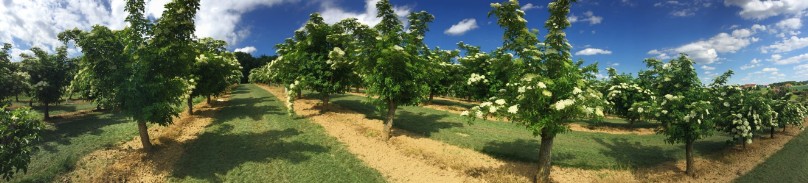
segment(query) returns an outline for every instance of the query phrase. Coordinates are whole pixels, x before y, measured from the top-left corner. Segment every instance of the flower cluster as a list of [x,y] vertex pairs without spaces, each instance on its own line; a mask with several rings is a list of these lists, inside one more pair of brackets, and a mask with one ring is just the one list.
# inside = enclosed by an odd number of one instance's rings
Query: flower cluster
[[467,82],[467,85],[470,85],[478,83],[487,83],[489,82],[484,75],[481,75],[474,73],[473,72]]
[[461,113],[461,116],[468,116],[472,113],[474,113],[474,117],[479,118],[484,118],[488,114],[494,114],[502,112],[513,114],[516,114],[519,110],[518,104],[508,105],[505,99],[498,99],[495,97],[489,98],[494,102],[483,102],[478,106],[472,107],[470,111],[465,111]]
[[297,92],[301,92],[298,89],[300,82],[297,80],[295,80],[294,83],[290,84],[289,86],[285,88],[287,96],[286,95],[287,98],[286,103],[287,101],[287,106],[288,114],[291,116],[295,115],[294,114],[294,103],[295,97],[297,94]]

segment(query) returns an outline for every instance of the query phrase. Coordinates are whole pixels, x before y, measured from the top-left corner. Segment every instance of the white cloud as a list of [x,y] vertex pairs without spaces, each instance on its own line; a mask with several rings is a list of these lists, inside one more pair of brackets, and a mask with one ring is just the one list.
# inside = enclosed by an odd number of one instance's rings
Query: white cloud
[[800,18],[798,17],[794,17],[792,18],[788,18],[781,21],[775,24],[775,26],[785,31],[786,30],[797,30],[801,28],[802,27],[802,23]]
[[570,15],[567,19],[571,22],[569,23],[583,22],[587,22],[591,25],[599,24],[602,23],[603,19],[603,17],[594,15],[595,14],[591,11],[588,11],[584,12],[584,17],[579,17],[574,15]]
[[[196,37],[211,37],[215,39],[224,40],[233,46],[248,36],[250,32],[248,27],[237,27],[243,14],[254,10],[261,7],[269,7],[283,3],[292,2],[296,2],[299,0],[201,0],[200,7],[195,18]],[[160,18],[165,9],[164,6],[171,0],[149,0],[146,5],[146,16],[154,18]]]
[[738,13],[742,18],[749,19],[754,19],[761,20],[766,18],[775,16],[783,14],[797,14],[804,10],[808,9],[808,1],[804,0],[776,0],[778,1],[770,0],[725,0],[724,2],[725,6],[739,6],[742,10]]
[[607,50],[600,49],[596,48],[586,48],[575,53],[575,55],[584,55],[588,56],[593,55],[604,54],[608,55],[612,53],[611,51]]
[[680,17],[694,16],[695,14],[695,10],[693,9],[681,9],[683,10],[678,10],[671,12],[671,15],[675,16]]
[[672,58],[666,53],[663,53],[663,52],[656,49],[652,49],[654,50],[650,50],[647,54],[652,55],[657,55],[655,56],[657,59],[661,59],[663,60]]
[[[359,22],[370,26],[374,26],[381,22],[381,18],[377,17],[377,12],[376,5],[380,0],[365,0],[365,7],[364,12],[352,12],[344,10],[340,8],[335,4],[329,1],[325,1],[322,5],[323,10],[320,12],[326,23],[332,24],[340,21],[347,18],[356,18]],[[405,19],[406,21],[406,16],[411,12],[411,8],[407,7],[394,6],[393,8],[395,13],[403,23]]]
[[749,69],[758,67],[762,65],[760,60],[756,58],[755,58],[748,64],[746,64],[740,67],[741,70],[747,70]]
[[538,5],[538,6],[531,3],[528,3],[524,5],[520,8],[523,11],[528,11],[534,9],[540,9],[544,7],[540,5]]
[[649,51],[649,54],[660,54],[664,53],[670,55],[670,54],[685,53],[697,62],[701,64],[711,64],[719,60],[718,53],[734,53],[759,40],[758,38],[752,36],[757,33],[754,29],[736,29],[729,33],[720,33],[707,40],[702,40],[686,44],[672,49],[662,50],[653,50]]
[[773,62],[778,65],[783,65],[800,63],[806,61],[808,61],[808,53],[804,54],[803,54],[787,58],[783,59],[781,55],[777,54],[772,55],[770,60],[769,61]]
[[764,68],[763,67],[762,72],[777,72],[780,70],[776,68]]
[[[87,30],[93,25],[102,25],[110,27],[114,29],[122,29],[125,25],[124,19],[126,15],[123,11],[124,0],[113,0],[106,4],[92,0],[36,0],[34,1],[4,1],[0,7],[0,28],[0,42],[9,43],[13,44],[15,48],[25,48],[34,46],[42,48],[48,51],[53,51],[57,47],[63,44],[57,40],[56,35],[64,30],[76,28]],[[15,60],[19,60],[18,56],[14,54]]]
[[476,19],[470,18],[472,19],[466,19],[462,20],[456,24],[453,25],[448,29],[443,32],[448,35],[462,35],[471,30],[478,28],[477,24]]
[[251,46],[246,46],[248,47],[238,48],[233,51],[235,52],[252,53],[258,50],[255,47]]
[[781,53],[788,52],[799,49],[803,48],[808,47],[808,37],[798,38],[800,37],[793,36],[788,39],[785,39],[781,41],[779,41],[771,45],[762,47],[760,52],[767,53],[770,51],[776,53]]
[[[95,0],[32,0],[30,1],[4,1],[0,7],[0,30],[0,42],[6,42],[14,44],[17,48],[25,48],[35,46],[51,51],[63,44],[55,38],[58,33],[64,30],[76,28],[88,30],[95,24],[106,26],[112,29],[121,29],[128,25],[125,21],[127,14],[124,9],[126,0],[110,0],[106,2]],[[211,37],[226,41],[232,45],[241,40],[249,34],[249,28],[237,27],[243,14],[260,7],[271,6],[287,2],[300,1],[298,0],[202,0],[196,18],[196,37]],[[153,18],[161,18],[164,6],[170,0],[148,0],[146,6],[146,16]]]
[[714,67],[709,66],[705,65],[702,65],[701,68],[705,70],[711,71],[717,69]]
[[799,65],[794,68],[795,71],[797,75],[804,77],[808,77],[808,64],[802,64],[804,65]]

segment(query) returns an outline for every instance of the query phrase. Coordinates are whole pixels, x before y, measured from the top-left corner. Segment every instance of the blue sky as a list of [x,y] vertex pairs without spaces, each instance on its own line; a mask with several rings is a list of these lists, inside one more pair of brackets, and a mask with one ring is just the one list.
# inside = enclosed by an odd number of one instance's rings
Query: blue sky
[[[598,62],[601,68],[614,67],[621,72],[635,73],[644,68],[643,59],[653,57],[668,59],[683,51],[697,61],[698,74],[706,81],[730,69],[737,73],[730,81],[735,84],[756,83],[761,84],[789,80],[808,81],[808,32],[803,24],[808,10],[808,0],[763,1],[757,0],[581,0],[572,9],[570,19],[574,25],[567,31],[575,59],[582,59],[589,63]],[[274,45],[289,37],[304,24],[310,13],[320,12],[329,23],[354,16],[366,24],[376,24],[374,5],[377,0],[202,0],[202,6],[197,19],[197,35],[225,40],[231,43],[230,49],[250,52],[255,55],[274,55]],[[16,48],[12,52],[18,54],[35,45],[51,50],[60,44],[55,38],[55,34],[64,29],[76,27],[88,30],[92,24],[100,24],[119,29],[126,25],[122,18],[126,16],[122,9],[123,0],[37,0],[31,1],[13,0],[0,4],[0,15],[13,18],[0,20],[0,42],[12,42]],[[432,47],[438,46],[444,49],[455,49],[458,41],[480,46],[485,50],[491,50],[502,44],[502,32],[494,17],[487,16],[491,3],[502,1],[479,0],[390,0],[402,18],[409,12],[426,11],[436,16],[426,37],[427,44]],[[547,17],[546,0],[521,0],[529,26],[538,29],[541,37],[546,32],[542,26]],[[154,18],[161,17],[161,8],[168,0],[148,0],[147,14]],[[71,48],[71,53],[77,55],[79,50]]]

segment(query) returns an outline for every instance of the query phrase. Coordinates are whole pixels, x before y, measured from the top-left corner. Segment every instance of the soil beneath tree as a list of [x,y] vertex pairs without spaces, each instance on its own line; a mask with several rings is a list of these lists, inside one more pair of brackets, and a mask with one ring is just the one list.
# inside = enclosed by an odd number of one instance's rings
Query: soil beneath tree
[[184,111],[174,119],[174,123],[165,127],[156,125],[150,127],[149,132],[154,148],[153,152],[147,153],[143,151],[139,136],[117,146],[95,151],[81,158],[72,172],[66,174],[57,179],[61,182],[167,182],[166,178],[170,175],[175,164],[185,152],[183,145],[192,141],[211,124],[215,113],[226,105],[227,95],[213,102],[213,106],[203,102],[194,106],[194,115],[189,115]]

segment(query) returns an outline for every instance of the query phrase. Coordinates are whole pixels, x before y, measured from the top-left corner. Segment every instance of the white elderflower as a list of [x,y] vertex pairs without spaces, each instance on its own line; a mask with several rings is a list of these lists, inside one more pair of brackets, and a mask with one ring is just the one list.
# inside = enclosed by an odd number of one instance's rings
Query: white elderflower
[[644,109],[641,107],[640,106],[637,110],[637,112],[642,113],[644,112]]
[[673,100],[674,98],[674,96],[670,94],[666,94],[664,97],[668,100]]
[[468,116],[469,115],[469,111],[464,111],[459,115],[464,116]]
[[552,96],[552,92],[545,90],[541,92],[543,93],[542,94],[548,97],[551,97]]
[[554,104],[553,105],[556,110],[562,110],[571,105],[575,102],[574,101],[573,99],[564,99],[559,101]]
[[499,109],[495,106],[490,106],[489,109],[489,113],[494,113]]
[[509,113],[516,114],[518,111],[518,105],[514,105],[510,107],[509,106],[508,111]]
[[571,92],[574,94],[578,94],[582,92],[582,90],[577,87],[574,87],[573,91]]
[[13,121],[17,121],[15,120],[20,119],[14,115],[11,117],[12,122]]
[[604,115],[603,111],[601,107],[597,107],[595,110],[595,114],[598,116],[603,117]]
[[526,91],[526,87],[525,86],[521,86],[518,88],[518,92],[520,93],[524,93]]
[[476,117],[479,118],[483,118],[483,112],[481,111],[476,111]]
[[499,105],[504,105],[506,103],[504,99],[499,99],[494,102]]
[[723,104],[725,107],[729,107],[730,105],[728,102],[724,102]]
[[539,83],[537,84],[539,88],[543,88],[542,89],[546,88],[546,87],[545,83],[541,82],[537,82]]

